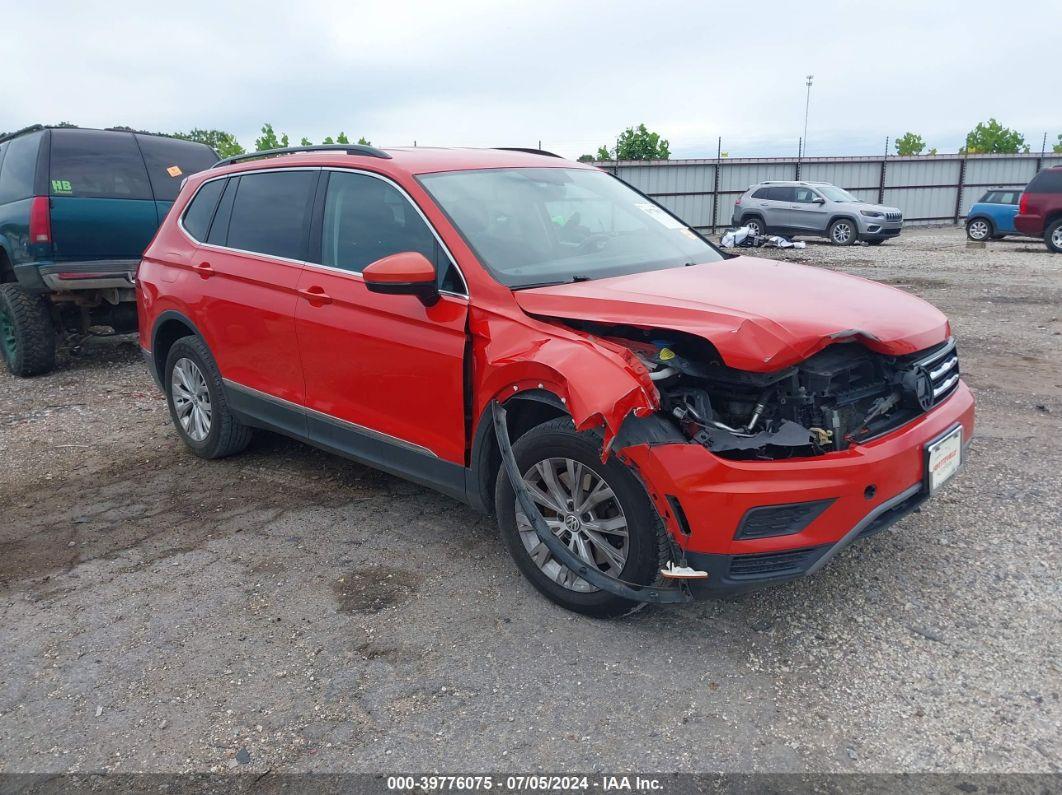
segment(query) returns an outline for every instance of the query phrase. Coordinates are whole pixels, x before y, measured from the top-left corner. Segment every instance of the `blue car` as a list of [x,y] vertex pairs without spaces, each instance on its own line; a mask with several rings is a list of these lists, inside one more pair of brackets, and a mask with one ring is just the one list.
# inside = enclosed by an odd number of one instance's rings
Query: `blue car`
[[1000,239],[1009,234],[1019,234],[1014,225],[1014,218],[1018,211],[1022,191],[993,189],[986,192],[979,201],[972,206],[967,215],[966,230],[969,240],[982,241],[989,239]]

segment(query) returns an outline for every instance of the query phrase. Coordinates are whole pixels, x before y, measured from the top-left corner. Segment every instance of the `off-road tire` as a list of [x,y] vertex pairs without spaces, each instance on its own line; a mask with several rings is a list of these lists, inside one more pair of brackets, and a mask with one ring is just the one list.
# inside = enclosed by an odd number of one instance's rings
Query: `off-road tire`
[[[198,336],[187,336],[177,340],[170,349],[163,374],[167,403],[174,426],[183,441],[198,456],[205,459],[218,459],[242,452],[248,445],[252,436],[252,429],[237,420],[229,409],[220,372],[207,345]],[[194,362],[204,376],[210,399],[211,411],[210,429],[205,438],[200,441],[193,439],[181,425],[174,403],[173,379],[175,364],[184,357]]]
[[1044,238],[1045,244],[1049,251],[1056,253],[1062,253],[1062,217],[1051,222],[1045,230]]
[[[828,237],[832,245],[847,246],[852,245],[858,241],[859,237],[859,232],[857,223],[847,218],[839,218],[830,224],[828,231]],[[850,230],[849,236],[845,239],[841,240],[838,239],[839,229],[842,224],[846,224]]]
[[29,293],[17,284],[9,283],[0,286],[0,332],[4,337],[0,342],[0,354],[12,375],[23,377],[44,374],[54,369],[56,357],[56,338],[47,300],[44,296]]
[[[525,472],[536,463],[550,457],[570,458],[583,464],[605,479],[617,498],[628,521],[629,550],[627,559],[618,577],[624,581],[641,585],[661,585],[660,569],[670,557],[670,541],[663,523],[636,475],[613,454],[603,465],[600,458],[602,438],[596,431],[576,432],[570,418],[558,418],[533,428],[514,442],[513,450],[520,471]],[[495,506],[502,538],[521,573],[547,598],[566,609],[596,618],[614,618],[634,612],[646,604],[629,600],[604,591],[577,592],[564,587],[550,578],[535,564],[520,538],[516,517],[516,495],[503,467],[496,481]]]

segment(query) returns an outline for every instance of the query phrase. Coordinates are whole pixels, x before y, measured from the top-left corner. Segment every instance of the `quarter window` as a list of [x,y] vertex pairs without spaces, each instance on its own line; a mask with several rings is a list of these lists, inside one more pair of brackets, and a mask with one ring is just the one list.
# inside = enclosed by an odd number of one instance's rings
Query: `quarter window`
[[154,196],[157,201],[174,201],[178,194],[181,183],[185,177],[208,168],[217,161],[216,154],[206,145],[161,136],[145,135],[138,135],[137,140],[143,155]]
[[305,259],[311,203],[319,172],[315,170],[301,171],[282,171],[241,175],[232,208],[228,231],[227,247],[295,260]]
[[7,150],[4,156],[2,171],[0,171],[0,204],[30,197],[34,194],[34,180],[41,133],[25,135],[11,140],[7,145]]
[[421,253],[436,266],[440,289],[456,292],[465,292],[459,275],[426,223],[414,207],[395,187],[380,179],[362,174],[335,171],[330,174],[325,201],[322,233],[321,264],[359,273],[369,264],[392,254],[413,251]]
[[183,225],[190,235],[198,241],[204,241],[224,186],[225,180],[217,179],[206,183],[201,187],[189,205],[183,217]]

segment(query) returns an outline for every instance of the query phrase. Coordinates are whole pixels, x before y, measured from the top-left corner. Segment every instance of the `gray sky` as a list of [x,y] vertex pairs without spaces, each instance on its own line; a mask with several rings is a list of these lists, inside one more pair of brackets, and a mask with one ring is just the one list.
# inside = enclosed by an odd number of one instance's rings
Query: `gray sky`
[[0,105],[0,130],[63,120],[86,126],[126,125],[151,131],[214,127],[234,132],[249,149],[264,121],[297,140],[304,135],[316,141],[341,130],[380,145],[538,145],[573,158],[613,139],[622,128],[641,121],[670,139],[673,157],[714,156],[717,135],[730,155],[793,155],[803,127],[805,75],[813,73],[808,154],[867,154],[882,151],[885,137],[913,130],[942,151],[955,151],[972,125],[991,116],[1020,131],[1037,151],[1045,131],[1053,143],[1062,129],[1062,115],[1050,84],[1058,77],[1062,2],[1027,0],[1014,6],[993,2],[773,2],[744,3],[650,2],[481,2],[477,0],[281,3],[264,0],[237,8],[223,2],[99,3],[53,1],[9,4],[4,14],[4,100]]

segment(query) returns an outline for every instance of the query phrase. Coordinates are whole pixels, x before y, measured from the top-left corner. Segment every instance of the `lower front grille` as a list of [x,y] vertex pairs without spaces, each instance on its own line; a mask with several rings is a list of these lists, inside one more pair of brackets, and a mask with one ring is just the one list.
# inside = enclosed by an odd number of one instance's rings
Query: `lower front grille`
[[749,509],[741,520],[735,539],[751,539],[795,534],[803,530],[831,504],[833,500],[816,501],[790,504],[763,506]]
[[730,562],[729,579],[737,581],[747,581],[766,580],[785,577],[798,576],[804,573],[829,547],[823,546],[777,552],[734,556]]

